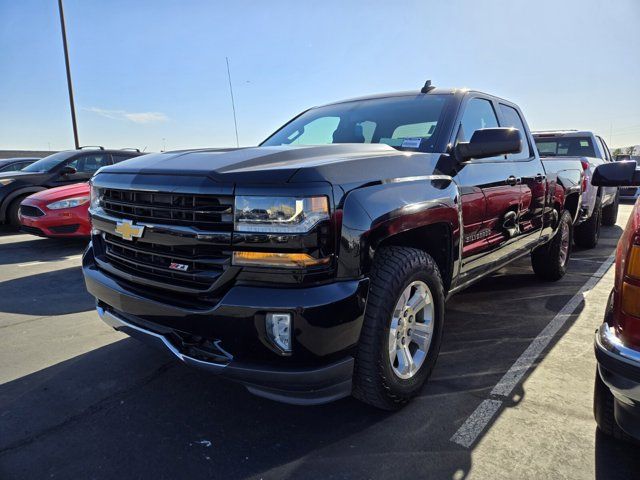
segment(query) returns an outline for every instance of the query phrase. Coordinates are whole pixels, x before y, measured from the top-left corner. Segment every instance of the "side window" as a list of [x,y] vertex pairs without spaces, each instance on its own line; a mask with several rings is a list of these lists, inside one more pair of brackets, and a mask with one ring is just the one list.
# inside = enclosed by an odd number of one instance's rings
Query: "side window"
[[498,127],[498,121],[491,102],[489,100],[478,98],[473,98],[467,103],[466,108],[461,121],[461,127],[458,133],[458,141],[468,142],[476,130],[486,128]]
[[608,162],[612,161],[608,147],[604,140],[601,137],[597,136],[597,140],[601,150],[602,150],[603,154],[603,159]]
[[4,172],[8,172],[19,171],[23,168],[29,164],[27,163],[22,162],[18,162],[6,166],[5,168],[1,169]]
[[519,130],[522,141],[522,152],[515,154],[509,154],[507,158],[514,161],[527,159],[531,157],[530,149],[525,127],[519,114],[514,108],[506,105],[500,104],[500,110],[504,118],[504,127],[513,127]]
[[66,165],[69,165],[76,169],[78,173],[85,173],[92,174],[102,167],[110,164],[109,154],[103,153],[98,154],[91,154],[79,157]]
[[117,154],[112,154],[112,159],[114,164],[117,163],[133,158],[132,156],[123,155]]

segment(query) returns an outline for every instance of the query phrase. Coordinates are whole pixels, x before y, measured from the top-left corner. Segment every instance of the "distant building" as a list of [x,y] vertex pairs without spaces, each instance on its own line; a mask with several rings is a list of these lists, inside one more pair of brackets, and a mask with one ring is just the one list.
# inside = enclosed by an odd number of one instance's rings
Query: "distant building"
[[11,158],[35,157],[39,157],[41,158],[57,152],[55,151],[37,151],[15,150],[0,150],[0,159]]

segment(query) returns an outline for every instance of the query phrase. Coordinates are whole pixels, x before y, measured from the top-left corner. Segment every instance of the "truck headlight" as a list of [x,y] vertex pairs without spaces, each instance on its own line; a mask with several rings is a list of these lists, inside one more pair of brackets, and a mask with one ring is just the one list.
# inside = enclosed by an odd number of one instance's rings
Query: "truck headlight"
[[81,197],[76,197],[63,200],[47,204],[47,209],[53,210],[78,207],[85,204],[90,201],[88,196],[83,196]]
[[102,193],[101,189],[90,183],[90,207],[93,211],[101,206],[102,198]]
[[328,198],[324,196],[304,197],[277,197],[255,196],[237,196],[235,202],[235,230],[241,232],[278,233],[307,233],[320,222],[329,219]]
[[[304,234],[309,232],[321,222],[329,220],[328,198],[325,196],[299,197],[236,196],[234,226],[236,232],[250,232],[266,234]],[[233,264],[243,266],[294,268],[298,269],[328,264],[332,258],[328,257],[317,258],[306,253],[261,252],[253,251],[234,251],[233,256]]]

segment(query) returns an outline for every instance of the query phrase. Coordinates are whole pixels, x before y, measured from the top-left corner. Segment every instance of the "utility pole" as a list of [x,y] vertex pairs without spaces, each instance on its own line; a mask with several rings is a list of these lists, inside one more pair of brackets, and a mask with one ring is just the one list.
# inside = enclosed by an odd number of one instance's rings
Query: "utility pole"
[[67,44],[66,31],[63,7],[62,0],[58,0],[59,11],[64,52],[66,69],[67,82],[71,114],[75,148],[79,150],[80,146],[78,136],[75,107],[72,84],[68,49]]
[[233,92],[231,79],[230,72],[229,61],[228,57],[224,57],[226,58],[226,62],[228,77],[230,92],[232,106],[234,121],[236,141],[237,148],[239,146],[238,128],[237,125],[236,112]]

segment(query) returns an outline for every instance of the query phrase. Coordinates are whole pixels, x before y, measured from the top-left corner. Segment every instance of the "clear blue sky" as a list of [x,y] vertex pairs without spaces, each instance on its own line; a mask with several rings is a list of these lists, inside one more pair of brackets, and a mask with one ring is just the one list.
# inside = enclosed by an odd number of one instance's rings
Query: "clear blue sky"
[[[640,0],[375,1],[335,0],[314,1],[64,0],[81,144],[99,144],[115,147],[136,146],[153,151],[168,148],[235,145],[235,139],[224,56],[230,57],[241,145],[255,145],[292,116],[310,106],[358,95],[419,88],[430,77],[436,85],[467,87],[484,90],[518,102],[534,129],[579,128],[598,130],[614,146],[640,144]],[[0,149],[65,149],[73,146],[56,0],[0,0]]]

